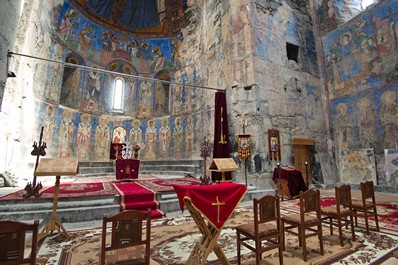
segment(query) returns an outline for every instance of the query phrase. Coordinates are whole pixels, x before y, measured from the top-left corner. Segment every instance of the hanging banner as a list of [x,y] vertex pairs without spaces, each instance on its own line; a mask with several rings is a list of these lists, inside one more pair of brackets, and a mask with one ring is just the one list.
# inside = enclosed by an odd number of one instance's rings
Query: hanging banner
[[251,135],[249,134],[239,134],[238,137],[238,155],[240,159],[245,160],[245,159],[250,157],[251,153]]

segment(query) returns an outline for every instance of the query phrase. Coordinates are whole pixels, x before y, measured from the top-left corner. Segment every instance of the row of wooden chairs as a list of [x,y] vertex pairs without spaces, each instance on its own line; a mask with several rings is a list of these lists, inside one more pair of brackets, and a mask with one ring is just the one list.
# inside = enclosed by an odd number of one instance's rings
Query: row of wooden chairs
[[[336,204],[331,206],[320,207],[320,191],[311,189],[300,193],[300,213],[281,216],[280,211],[280,201],[278,196],[267,195],[259,199],[253,199],[254,222],[236,226],[237,240],[237,249],[238,265],[241,261],[241,245],[256,253],[256,264],[260,264],[262,254],[269,250],[279,248],[279,263],[283,265],[283,252],[285,248],[285,232],[298,236],[304,261],[307,261],[306,238],[314,236],[318,236],[321,256],[323,254],[322,223],[330,224],[330,233],[333,234],[333,226],[338,226],[340,243],[343,247],[343,240],[342,227],[351,225],[352,238],[355,242],[354,219],[357,227],[358,212],[364,212],[366,229],[369,234],[368,215],[375,216],[376,230],[379,231],[376,205],[373,183],[369,181],[361,183],[362,200],[351,200],[351,188],[348,184],[335,188]],[[143,212],[131,210],[122,212],[110,217],[103,216],[102,239],[100,254],[100,265],[115,264],[123,259],[127,259],[135,264],[149,264],[150,254],[151,211],[149,208],[147,212]],[[0,265],[36,264],[38,229],[38,220],[31,224],[13,221],[0,221]],[[29,258],[24,257],[25,241],[25,235],[28,231],[32,231],[32,246]],[[110,223],[111,225],[111,234],[110,241],[106,235]],[[251,240],[256,244],[249,244]],[[143,230],[147,230],[143,236]]]
[[[341,228],[351,226],[352,240],[355,241],[354,218],[355,216],[355,227],[357,223],[358,212],[362,212],[365,218],[365,224],[367,233],[369,233],[369,228],[368,217],[371,215],[375,216],[376,230],[379,231],[378,221],[373,181],[367,181],[360,184],[361,190],[361,200],[352,200],[351,195],[351,189],[350,185],[342,185],[335,188],[336,204],[325,207],[321,207],[320,202],[320,191],[312,189],[300,193],[300,213],[280,216],[280,205],[278,196],[267,195],[259,199],[253,199],[253,205],[254,221],[250,223],[244,224],[236,227],[237,239],[237,252],[238,264],[241,264],[241,244],[255,253],[257,265],[260,264],[263,252],[273,249],[278,248],[279,254],[279,263],[283,265],[283,252],[285,249],[285,233],[289,233],[299,237],[299,245],[302,249],[303,260],[307,262],[306,238],[314,236],[317,236],[319,241],[320,255],[324,254],[322,234],[322,223],[330,225],[330,233],[333,234],[333,226],[338,227],[340,244],[342,247],[344,238]],[[254,245],[248,243],[254,241]]]

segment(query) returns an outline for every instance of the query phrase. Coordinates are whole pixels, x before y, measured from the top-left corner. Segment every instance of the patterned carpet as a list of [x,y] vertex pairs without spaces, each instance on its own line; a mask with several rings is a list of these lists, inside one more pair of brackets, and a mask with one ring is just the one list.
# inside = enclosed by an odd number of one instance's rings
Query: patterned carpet
[[[319,253],[319,245],[316,238],[308,238],[308,263],[304,262],[301,257],[301,249],[298,245],[297,237],[286,235],[287,242],[284,254],[284,264],[298,265],[303,264],[386,264],[398,264],[398,236],[390,234],[372,232],[368,236],[361,228],[356,228],[357,240],[353,243],[350,239],[350,234],[348,230],[343,231],[347,236],[344,247],[340,246],[336,232],[332,237],[325,226],[323,236],[325,253],[322,257]],[[198,229],[190,216],[185,211],[185,215],[178,216],[173,218],[163,218],[153,222],[151,234],[151,265],[185,264],[193,245],[201,237]],[[46,238],[39,252],[39,257],[48,261],[44,264],[73,265],[98,264],[98,258],[100,242],[100,228],[69,231],[72,240],[65,241],[63,237],[57,235]],[[242,207],[237,209],[222,231],[218,243],[222,248],[231,264],[236,264],[236,233],[234,227],[240,224],[248,222],[252,219],[252,207]],[[263,260],[261,264],[279,264],[277,250],[263,253]],[[254,255],[243,248],[243,265],[255,264]],[[215,255],[211,253],[206,264],[211,265],[220,264]],[[282,208],[283,213],[290,213],[289,206]]]

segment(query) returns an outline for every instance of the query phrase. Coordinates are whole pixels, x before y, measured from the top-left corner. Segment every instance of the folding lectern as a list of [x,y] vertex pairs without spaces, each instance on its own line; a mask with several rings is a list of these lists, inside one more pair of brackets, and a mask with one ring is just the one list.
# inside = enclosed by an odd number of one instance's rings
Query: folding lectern
[[54,188],[53,205],[51,219],[44,227],[42,231],[38,234],[38,241],[39,241],[49,235],[52,235],[54,230],[57,230],[62,236],[63,234],[68,240],[70,237],[66,230],[60,222],[56,220],[58,200],[59,194],[60,176],[75,176],[78,172],[78,158],[42,158],[35,172],[35,176],[56,176],[55,189]]
[[221,182],[225,182],[225,172],[231,172],[238,171],[240,168],[236,165],[235,161],[231,158],[214,158],[211,163],[210,168],[209,166],[209,171],[221,172],[222,173],[222,177]]

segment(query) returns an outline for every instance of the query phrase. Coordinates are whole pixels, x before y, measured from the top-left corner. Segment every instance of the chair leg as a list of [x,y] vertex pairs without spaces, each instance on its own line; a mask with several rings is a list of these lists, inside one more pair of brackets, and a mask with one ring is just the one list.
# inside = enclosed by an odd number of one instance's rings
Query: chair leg
[[262,255],[260,251],[261,243],[259,240],[256,240],[255,243],[255,249],[256,261],[256,265],[260,265],[261,258],[261,254]]
[[379,228],[378,217],[376,206],[374,209],[375,220],[376,226],[376,231],[379,232]]
[[303,259],[306,263],[307,259],[306,245],[305,230],[305,229],[303,228],[302,230],[301,228],[299,233],[301,236],[299,237],[301,237],[299,241],[301,246],[302,246],[303,255]]
[[330,227],[330,234],[333,235],[333,224],[332,219],[333,218],[329,217]]
[[282,250],[285,251],[285,236],[284,225],[284,221],[282,221],[281,226],[281,230],[282,236],[281,241],[282,239]]
[[337,220],[338,224],[339,236],[340,241],[340,245],[343,246],[343,240],[342,229],[341,218],[338,218]]
[[278,249],[279,253],[279,264],[282,265],[283,265],[283,252],[282,247],[281,245]]
[[355,226],[357,227],[358,226],[357,219],[357,211],[355,210],[353,210],[353,212],[355,220]]
[[241,256],[240,258],[241,254],[240,241],[240,234],[241,233],[237,232],[237,255],[238,265],[241,265]]
[[355,233],[353,221],[353,217],[351,214],[350,218],[351,228],[352,236],[352,240],[355,241],[356,240],[355,235]]
[[322,234],[322,224],[319,224],[318,227],[318,231],[320,231],[320,234],[319,232],[318,237],[320,245],[320,249],[321,255],[324,255],[323,243]]
[[299,246],[302,247],[302,237],[303,239],[302,234],[301,232],[303,230],[299,227],[298,227],[299,241]]
[[366,209],[365,208],[364,213],[365,223],[367,234],[369,234],[369,228],[368,217],[368,213]]

